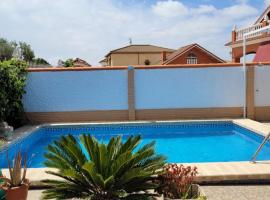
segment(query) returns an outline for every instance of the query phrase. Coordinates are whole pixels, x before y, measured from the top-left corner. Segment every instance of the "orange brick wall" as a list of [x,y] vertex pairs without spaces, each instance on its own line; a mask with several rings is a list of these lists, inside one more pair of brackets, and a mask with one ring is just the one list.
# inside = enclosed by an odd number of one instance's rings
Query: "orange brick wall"
[[193,48],[182,55],[180,57],[176,58],[169,63],[166,64],[187,64],[187,58],[188,54],[193,53],[197,56],[197,64],[201,64],[216,63],[221,63],[220,61],[211,56],[200,49],[196,47]]

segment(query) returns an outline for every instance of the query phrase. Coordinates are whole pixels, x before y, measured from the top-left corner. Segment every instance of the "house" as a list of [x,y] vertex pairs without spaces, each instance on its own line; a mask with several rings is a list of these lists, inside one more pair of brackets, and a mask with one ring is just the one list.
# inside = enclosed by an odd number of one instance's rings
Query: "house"
[[91,65],[84,60],[79,58],[75,58],[73,62],[74,62],[74,67],[91,67]]
[[225,61],[220,58],[196,43],[179,48],[178,50],[166,57],[166,54],[162,54],[162,64],[166,65],[169,64],[200,64],[219,63],[224,63]]
[[[243,43],[244,35],[268,26],[269,26],[270,22],[270,4],[258,18],[253,25],[250,26],[245,28],[240,29],[234,28],[232,32],[232,35],[231,40],[229,43],[225,44],[225,46],[229,46],[231,49],[232,62],[234,62],[239,63],[241,58],[243,55]],[[256,54],[254,59],[253,61],[257,62],[270,61],[270,51],[269,53],[270,45],[270,34],[266,32],[258,32],[247,35],[249,36],[246,35],[246,54]]]
[[71,66],[74,67],[91,67],[91,65],[84,60],[79,58],[74,58],[76,59],[69,58],[71,59],[67,59],[66,61],[60,60],[62,59],[58,60],[58,67],[68,66],[71,67]]
[[99,62],[104,66],[116,66],[137,65],[156,65],[161,63],[161,54],[164,54],[166,57],[173,53],[176,50],[172,49],[166,48],[153,45],[141,45],[137,44],[137,45],[132,44],[121,48],[110,51],[105,57],[105,59],[104,59]]

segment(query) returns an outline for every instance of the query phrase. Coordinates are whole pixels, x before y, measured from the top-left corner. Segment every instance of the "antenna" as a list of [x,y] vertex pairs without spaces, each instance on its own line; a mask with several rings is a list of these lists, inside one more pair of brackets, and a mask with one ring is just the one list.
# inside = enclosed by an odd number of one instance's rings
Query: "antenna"
[[129,44],[132,45],[132,38],[129,38]]

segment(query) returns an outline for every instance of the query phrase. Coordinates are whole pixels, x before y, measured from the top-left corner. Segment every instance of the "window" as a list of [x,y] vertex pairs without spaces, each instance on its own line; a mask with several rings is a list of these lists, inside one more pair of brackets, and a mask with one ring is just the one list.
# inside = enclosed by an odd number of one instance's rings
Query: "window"
[[194,53],[190,53],[189,55],[188,53],[187,60],[187,64],[197,64],[197,57]]

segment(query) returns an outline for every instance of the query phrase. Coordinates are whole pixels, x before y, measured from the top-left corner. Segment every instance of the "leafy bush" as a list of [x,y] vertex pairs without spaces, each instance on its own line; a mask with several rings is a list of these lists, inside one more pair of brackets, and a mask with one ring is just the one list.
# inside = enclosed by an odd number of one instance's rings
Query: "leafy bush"
[[0,122],[6,121],[10,124],[16,127],[20,125],[21,123],[23,111],[22,97],[25,92],[24,89],[26,78],[26,63],[22,61],[16,60],[6,61],[0,62]]
[[157,192],[164,195],[164,197],[175,199],[181,199],[192,198],[191,189],[192,184],[194,179],[197,174],[197,168],[195,167],[193,168],[189,166],[185,167],[182,165],[173,164],[169,164],[163,167],[163,172],[158,178],[160,185],[157,189]]
[[164,164],[165,158],[160,155],[156,155],[154,149],[154,142],[138,148],[141,138],[140,136],[131,136],[123,143],[121,137],[113,137],[108,144],[100,143],[93,137],[89,135],[81,135],[79,140],[71,135],[61,137],[61,139],[48,146],[48,153],[44,154],[47,159],[45,163],[46,167],[58,168],[57,172],[50,171],[46,172],[59,177],[65,180],[45,180],[44,183],[48,184],[52,187],[44,191],[44,199],[88,198],[92,200],[141,199],[148,199],[155,195],[148,190],[155,189],[158,185],[152,182]]

